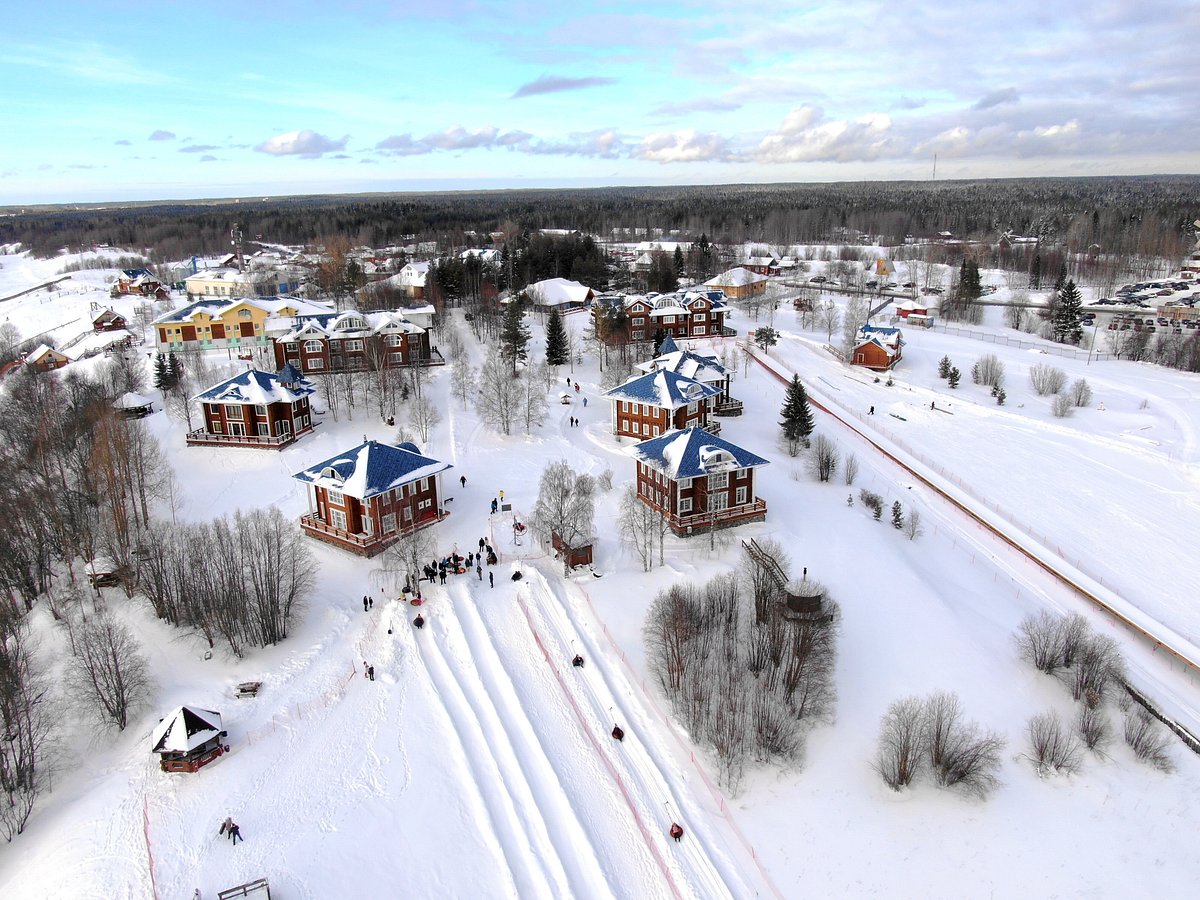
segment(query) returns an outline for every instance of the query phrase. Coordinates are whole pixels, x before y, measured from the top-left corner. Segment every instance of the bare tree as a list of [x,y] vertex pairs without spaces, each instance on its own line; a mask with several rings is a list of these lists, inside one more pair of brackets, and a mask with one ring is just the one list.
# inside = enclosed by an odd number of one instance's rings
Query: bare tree
[[852,351],[857,342],[859,331],[867,322],[870,309],[870,304],[867,299],[860,297],[853,297],[847,302],[842,320],[843,338],[843,351],[848,354]]
[[512,377],[511,364],[500,353],[492,351],[480,371],[476,396],[476,408],[481,418],[489,427],[506,435],[511,434],[512,426],[518,412],[521,393],[519,382]]
[[99,714],[100,720],[114,724],[121,730],[128,724],[131,713],[148,699],[149,685],[146,662],[133,636],[125,626],[106,613],[101,613],[82,623],[74,629],[75,656],[67,672],[67,679],[74,695],[84,701],[89,709]]
[[302,608],[315,583],[317,563],[305,539],[292,520],[285,518],[276,506],[236,514],[235,524],[242,553],[242,570],[245,587],[244,600],[252,642],[260,646],[276,644],[287,637],[294,617]]
[[823,434],[818,434],[813,441],[810,459],[810,468],[814,476],[821,482],[829,482],[836,472],[839,460],[837,445]]
[[398,591],[402,586],[414,590],[421,578],[422,566],[435,557],[437,550],[436,540],[430,529],[410,529],[401,533],[397,540],[388,547],[381,556],[380,575],[391,587]]
[[423,394],[413,398],[409,405],[409,422],[419,436],[423,445],[427,444],[432,430],[441,420],[441,414],[432,400],[427,395]]
[[478,377],[478,372],[468,364],[465,359],[453,363],[451,374],[451,391],[454,397],[459,400],[465,410],[469,398],[475,394]]
[[[548,412],[546,393],[547,388],[543,377],[539,377],[537,371],[527,371],[518,378],[518,401],[519,411],[527,434],[532,432],[532,428],[543,424]],[[547,372],[549,367],[541,367]]]
[[995,732],[982,732],[976,724],[963,719],[959,698],[954,693],[939,692],[931,695],[925,702],[926,734],[930,765],[939,784],[945,787],[953,787],[984,798],[998,783],[997,772],[1000,765],[1000,753],[1004,740]]
[[1125,716],[1124,727],[1124,740],[1138,759],[1166,772],[1174,771],[1174,763],[1167,751],[1171,738],[1159,725],[1147,710],[1140,708]]
[[815,315],[815,324],[817,329],[826,333],[828,343],[832,343],[832,335],[837,331],[841,324],[841,316],[835,304],[831,301],[825,301],[816,308]]
[[1124,676],[1124,663],[1117,643],[1109,637],[1089,633],[1083,642],[1071,670],[1071,688],[1073,698],[1093,707],[1098,706],[1108,684]]
[[887,785],[897,791],[911,783],[923,766],[927,732],[925,702],[919,697],[911,696],[894,702],[884,716],[874,766]]
[[1098,705],[1082,704],[1079,709],[1077,724],[1080,735],[1086,747],[1100,755],[1111,741],[1112,737],[1112,728],[1107,718]]
[[1061,392],[1066,385],[1066,374],[1060,369],[1044,364],[1036,364],[1030,368],[1030,377],[1032,385],[1039,396],[1045,396]]
[[849,486],[853,485],[859,471],[859,463],[855,454],[849,452],[844,459],[843,468],[843,472],[845,483]]
[[1018,627],[1016,639],[1022,658],[1034,665],[1038,670],[1051,674],[1063,665],[1063,619],[1045,610],[1041,610],[1035,614],[1030,614],[1023,618]]
[[1090,406],[1093,398],[1093,393],[1091,387],[1086,379],[1079,378],[1070,385],[1069,396],[1076,407],[1085,407]]
[[0,747],[0,831],[8,842],[23,831],[39,797],[46,788],[51,770],[49,759],[53,741],[55,717],[52,713],[48,683],[44,674],[37,666],[35,648],[27,626],[10,606],[0,613],[0,724],[4,727]]
[[974,383],[994,388],[1003,387],[1005,371],[1003,364],[995,354],[986,354],[978,359],[972,366],[971,374]]
[[651,670],[656,673],[662,687],[669,697],[676,697],[682,690],[687,661],[690,654],[689,644],[696,636],[700,626],[701,607],[694,590],[686,585],[676,584],[656,595],[649,608],[643,630]]
[[649,572],[654,564],[653,558],[656,538],[663,516],[640,499],[633,485],[629,485],[622,494],[618,522],[622,542],[632,547],[642,563],[644,571]]

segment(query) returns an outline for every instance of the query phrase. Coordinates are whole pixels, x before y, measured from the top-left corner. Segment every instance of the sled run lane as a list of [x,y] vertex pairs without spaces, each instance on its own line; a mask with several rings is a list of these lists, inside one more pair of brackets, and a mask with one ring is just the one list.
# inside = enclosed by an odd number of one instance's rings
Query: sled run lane
[[476,602],[498,602],[499,591],[477,600],[464,585],[456,585],[423,631],[410,634],[418,656],[459,746],[445,751],[461,753],[490,822],[478,824],[490,830],[499,842],[508,871],[507,885],[495,884],[484,895],[559,898],[613,897],[650,898],[674,896],[664,885],[664,876],[629,817],[616,802],[593,752],[588,751],[563,702],[547,682],[547,674],[518,688],[502,661],[531,653],[527,634],[522,645],[491,636],[475,611]]
[[[517,620],[538,646],[538,659],[520,658],[525,673],[513,679],[519,684],[543,682],[546,667],[554,673],[553,688],[563,693],[594,736],[636,819],[643,823],[656,847],[661,850],[680,896],[723,897],[779,896],[753,860],[740,858],[739,844],[729,832],[721,812],[695,778],[695,771],[668,751],[663,723],[646,709],[637,691],[580,611],[573,609],[568,591],[527,563],[515,600],[522,613],[516,617],[508,602],[500,606],[481,604],[479,613],[493,634]],[[681,843],[673,843],[666,833],[673,820],[682,823],[687,833]],[[625,730],[624,742],[617,742],[609,735],[615,720]],[[577,651],[586,657],[584,668],[572,668],[570,660]]]

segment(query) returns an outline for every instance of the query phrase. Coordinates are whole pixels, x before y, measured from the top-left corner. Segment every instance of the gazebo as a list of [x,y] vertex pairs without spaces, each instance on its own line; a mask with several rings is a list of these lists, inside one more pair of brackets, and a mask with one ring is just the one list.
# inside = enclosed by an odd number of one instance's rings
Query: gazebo
[[113,402],[113,407],[122,417],[132,419],[145,417],[153,413],[153,401],[145,396],[132,392],[127,392]]
[[226,752],[226,746],[221,742],[228,734],[222,727],[222,718],[219,712],[181,705],[160,721],[152,733],[152,752],[160,754],[160,766],[163,772],[185,772],[194,773]]

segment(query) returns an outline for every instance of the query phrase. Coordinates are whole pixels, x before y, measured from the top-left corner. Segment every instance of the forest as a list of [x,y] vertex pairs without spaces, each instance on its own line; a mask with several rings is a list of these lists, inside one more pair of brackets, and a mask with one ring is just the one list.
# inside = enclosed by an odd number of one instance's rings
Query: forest
[[0,243],[19,242],[41,257],[100,244],[145,249],[154,262],[227,251],[231,221],[239,221],[247,237],[285,244],[305,244],[340,235],[355,244],[381,248],[417,240],[437,240],[442,248],[485,245],[497,230],[509,237],[546,228],[570,229],[607,238],[618,232],[625,240],[671,234],[697,239],[702,233],[718,244],[758,241],[781,244],[835,241],[848,229],[872,236],[884,245],[903,243],[905,236],[947,231],[963,239],[994,239],[1005,230],[1037,236],[1074,254],[1098,245],[1105,254],[1178,257],[1190,243],[1190,226],[1200,213],[1200,176],[1171,176],[1017,179],[928,182],[868,182],[410,193],[288,197],[256,200],[188,201],[72,207],[64,205],[0,210]]

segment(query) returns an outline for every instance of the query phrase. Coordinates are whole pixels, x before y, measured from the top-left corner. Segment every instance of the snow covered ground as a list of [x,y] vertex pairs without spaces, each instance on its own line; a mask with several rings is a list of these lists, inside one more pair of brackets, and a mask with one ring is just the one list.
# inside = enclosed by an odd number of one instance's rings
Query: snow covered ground
[[[1023,754],[1025,721],[1048,708],[1070,717],[1069,693],[1016,658],[1011,635],[1023,614],[1043,608],[1079,612],[1123,645],[1135,683],[1196,725],[1199,683],[957,512],[843,425],[818,412],[817,426],[862,464],[858,484],[922,512],[927,533],[913,543],[847,499],[844,483],[819,485],[775,444],[782,386],[755,363],[739,371],[733,387],[747,415],[723,421],[723,436],[773,461],[760,474],[768,521],[721,535],[714,553],[706,538],[669,541],[667,565],[646,575],[616,538],[617,498],[634,465],[608,430],[610,415],[591,359],[571,372],[590,404],[550,405],[549,420],[531,436],[496,437],[450,397],[448,371],[439,371],[431,387],[445,414],[426,451],[449,462],[450,516],[434,532],[445,554],[488,536],[501,555],[494,589],[470,574],[428,590],[423,632],[408,626],[413,613],[373,576],[377,565],[313,543],[322,573],[309,609],[287,642],[236,660],[156,621],[145,607],[108,597],[143,638],[158,687],[150,709],[120,736],[79,726],[66,733],[54,791],[15,843],[0,849],[0,897],[191,897],[266,875],[278,897],[332,897],[1180,896],[1200,873],[1193,837],[1200,759],[1176,743],[1172,776],[1139,765],[1119,741],[1107,759],[1089,758],[1078,777],[1040,780]],[[1187,644],[1200,643],[1190,551],[1196,545],[1197,377],[1124,361],[1086,364],[914,329],[891,388],[835,362],[787,309],[773,319],[784,335],[769,362],[800,373],[814,396],[862,431],[952,488]],[[841,603],[837,720],[813,731],[800,768],[753,772],[737,797],[713,787],[712,767],[668,716],[645,668],[640,631],[653,594],[679,579],[702,581],[736,564],[741,538],[773,536]],[[1001,786],[986,803],[923,785],[895,795],[870,770],[881,714],[895,698],[941,689],[958,691],[968,716],[1008,737]],[[289,475],[362,439],[390,439],[393,431],[371,417],[332,422],[282,452],[184,447],[183,425],[158,413],[145,420],[162,442],[181,485],[180,517],[196,519],[273,503],[297,518],[306,507],[302,487]],[[563,458],[595,475],[612,468],[615,488],[597,506],[597,578],[569,580],[488,506],[502,488],[519,516],[532,507],[544,464]],[[147,748],[157,718],[181,702],[222,711],[234,751],[194,776],[164,776]],[[1044,361],[1092,381],[1099,405],[1058,420],[1027,385],[1026,370]],[[27,334],[75,311],[71,294],[42,302],[37,293],[0,307]],[[995,351],[1007,366],[1008,402],[1000,408],[968,377],[971,362]],[[0,297],[43,271],[4,257]],[[33,614],[47,654],[62,654],[63,638],[41,607]],[[226,814],[238,820],[247,841],[233,849],[216,831]],[[935,375],[945,353],[965,372],[957,392]],[[235,700],[232,687],[248,678],[264,680],[258,698]],[[674,818],[689,830],[678,846],[664,832]],[[620,745],[608,736],[614,721],[627,731]],[[574,651],[588,658],[582,671],[568,665]],[[376,667],[374,683],[361,675],[364,659]]]

